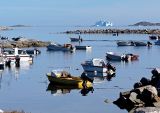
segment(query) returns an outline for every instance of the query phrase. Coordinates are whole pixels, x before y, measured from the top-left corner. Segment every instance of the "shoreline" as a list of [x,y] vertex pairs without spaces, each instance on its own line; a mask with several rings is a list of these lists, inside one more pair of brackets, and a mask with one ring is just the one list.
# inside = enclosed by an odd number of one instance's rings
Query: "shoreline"
[[37,47],[45,47],[51,42],[46,42],[37,40],[33,40],[21,41],[12,41],[6,40],[8,41],[1,41],[0,43],[0,47],[3,48],[14,48],[15,47],[22,48]]
[[160,29],[86,29],[82,30],[78,30],[72,31],[66,31],[62,33],[69,34],[111,34],[115,33],[124,34],[160,34]]

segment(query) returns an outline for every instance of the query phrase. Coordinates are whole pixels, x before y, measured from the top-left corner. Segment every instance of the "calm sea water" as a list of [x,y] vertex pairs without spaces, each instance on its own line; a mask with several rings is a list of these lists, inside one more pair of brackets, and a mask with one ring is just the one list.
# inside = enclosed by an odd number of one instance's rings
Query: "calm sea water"
[[[149,48],[145,47],[117,47],[116,40],[141,40],[145,41],[149,40],[148,35],[144,35],[132,34],[128,35],[124,34],[121,34],[117,37],[113,36],[110,34],[81,34],[82,38],[86,40],[100,40],[98,41],[83,41],[80,45],[88,45],[92,46],[92,51],[78,51],[78,50],[73,53],[65,52],[50,52],[45,48],[38,48],[41,50],[41,54],[34,57],[34,61],[33,64],[26,63],[21,65],[22,66],[18,69],[12,66],[11,69],[6,68],[0,72],[0,109],[7,110],[23,110],[27,112],[38,113],[63,113],[61,112],[70,113],[98,113],[96,112],[104,113],[109,112],[107,113],[117,112],[121,113],[125,113],[128,111],[119,109],[119,108],[111,103],[108,104],[104,102],[107,99],[112,101],[118,99],[120,91],[125,91],[129,90],[133,88],[133,84],[141,79],[141,77],[151,78],[150,68],[160,66],[159,58],[160,54],[160,46],[154,46]],[[116,76],[109,81],[107,79],[101,80],[103,79],[97,79],[93,86],[94,90],[93,92],[88,92],[87,96],[82,96],[81,90],[77,89],[65,90],[53,88],[53,91],[46,91],[49,83],[46,76],[46,73],[54,69],[64,69],[68,71],[73,75],[80,76],[83,70],[80,64],[84,61],[91,58],[101,58],[105,60],[106,52],[111,51],[119,53],[126,53],[128,52],[137,54],[140,56],[138,61],[130,62],[126,63],[122,62],[111,62],[116,68]],[[0,34],[4,36],[12,37],[23,36],[40,40],[49,41],[55,41],[61,43],[70,43],[69,37],[79,37],[75,35],[60,34],[56,32],[62,32],[68,30],[82,29],[83,28],[71,27],[54,27],[44,26],[41,27],[16,28],[10,31],[1,31]],[[80,43],[73,43],[74,45],[78,45]],[[101,40],[109,40],[107,41],[99,41]]]

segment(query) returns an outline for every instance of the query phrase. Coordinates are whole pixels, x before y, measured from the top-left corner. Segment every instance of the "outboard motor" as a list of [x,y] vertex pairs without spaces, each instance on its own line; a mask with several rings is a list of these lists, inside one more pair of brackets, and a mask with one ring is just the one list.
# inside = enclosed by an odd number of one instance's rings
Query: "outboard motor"
[[116,71],[116,68],[113,66],[108,62],[107,64],[108,70],[111,70]]
[[87,80],[91,82],[92,83],[93,83],[93,79],[91,79],[91,78],[87,76],[85,72],[84,71],[81,75],[81,79],[85,81]]
[[15,63],[16,67],[20,67],[20,57],[17,55],[15,58]]

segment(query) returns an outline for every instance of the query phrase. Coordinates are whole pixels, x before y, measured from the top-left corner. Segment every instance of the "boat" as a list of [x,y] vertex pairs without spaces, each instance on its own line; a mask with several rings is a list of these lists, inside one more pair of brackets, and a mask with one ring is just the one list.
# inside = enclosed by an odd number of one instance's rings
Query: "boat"
[[160,40],[159,40],[155,42],[155,45],[160,45]]
[[121,55],[117,55],[116,53],[112,52],[107,52],[106,54],[106,58],[107,60],[120,61],[122,60]]
[[26,52],[27,54],[32,55],[37,55],[41,53],[41,51],[37,49],[27,49]]
[[134,46],[134,43],[131,41],[117,41],[117,45],[120,46]]
[[88,50],[92,48],[91,46],[75,46],[76,50]]
[[85,80],[80,77],[76,77],[72,76],[67,72],[66,71],[62,71],[52,70],[51,72],[46,74],[47,77],[51,84],[52,83],[57,85],[61,84],[59,85],[64,85],[75,86],[79,88],[87,87],[91,87],[92,86],[92,82],[94,81],[90,80],[87,76]]
[[79,37],[77,38],[70,38],[71,42],[82,42],[83,40],[79,34]]
[[49,50],[56,51],[73,51],[74,49],[74,47],[70,44],[66,44],[62,45],[54,42],[50,44],[47,46],[48,51]]
[[103,59],[98,58],[94,58],[89,60],[88,60],[84,62],[81,64],[84,70],[84,71],[89,72],[94,72],[109,73],[114,74],[116,69],[115,70],[115,66],[114,68],[111,64],[108,63],[106,64]]
[[106,58],[107,60],[118,61],[130,61],[137,60],[139,56],[134,54],[130,53],[119,55],[113,52],[107,52],[106,54]]
[[135,46],[152,46],[152,43],[148,41],[149,42],[145,43],[147,42],[135,41],[133,42]]
[[18,48],[15,48],[11,50],[3,50],[3,57],[6,59],[11,59],[9,60],[13,61],[17,60],[15,59],[19,57],[20,59],[20,61],[31,61],[32,63],[33,59],[33,56],[26,53],[27,52],[23,50]]
[[159,40],[160,38],[160,36],[152,35],[148,37],[150,38],[148,39],[155,40]]

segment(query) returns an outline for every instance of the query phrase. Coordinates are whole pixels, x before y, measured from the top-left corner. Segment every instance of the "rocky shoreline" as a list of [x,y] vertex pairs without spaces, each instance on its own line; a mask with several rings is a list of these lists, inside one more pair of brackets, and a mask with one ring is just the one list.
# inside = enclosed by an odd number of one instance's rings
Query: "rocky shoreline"
[[62,33],[71,34],[78,34],[76,33],[85,34],[111,34],[115,33],[124,34],[160,34],[160,29],[89,29],[85,30],[82,30],[68,31]]
[[0,47],[5,48],[12,48],[16,47],[20,48],[35,47],[47,47],[45,46],[49,45],[50,42],[46,42],[37,40],[32,40],[18,41],[14,41],[4,40],[6,41],[1,41],[0,43]]
[[4,26],[0,26],[0,31],[7,30],[14,30],[10,27]]

